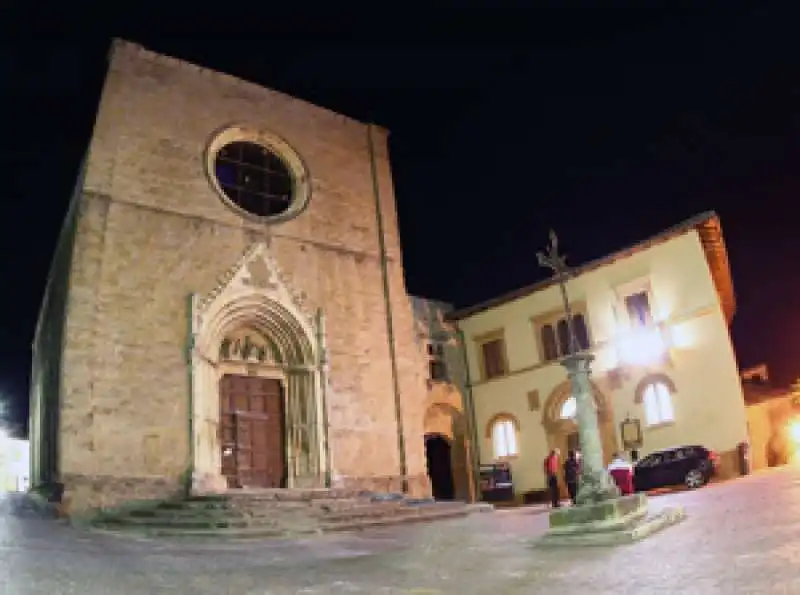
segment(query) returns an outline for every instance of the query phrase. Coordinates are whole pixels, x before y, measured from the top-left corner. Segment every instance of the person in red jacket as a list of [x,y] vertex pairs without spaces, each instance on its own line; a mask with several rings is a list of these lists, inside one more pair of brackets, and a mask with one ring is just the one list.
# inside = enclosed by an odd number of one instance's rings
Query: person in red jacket
[[609,473],[614,480],[622,495],[629,495],[633,493],[633,466],[626,460],[625,460],[621,453],[615,453],[607,469]]
[[551,505],[555,508],[560,507],[560,497],[558,479],[558,472],[560,468],[559,449],[553,449],[544,460],[544,472],[547,482],[548,489],[551,501]]

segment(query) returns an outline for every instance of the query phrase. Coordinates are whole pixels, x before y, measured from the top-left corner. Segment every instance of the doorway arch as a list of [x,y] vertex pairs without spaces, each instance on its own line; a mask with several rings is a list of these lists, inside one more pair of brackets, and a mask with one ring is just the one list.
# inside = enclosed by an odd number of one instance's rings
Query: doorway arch
[[[325,468],[329,465],[327,453],[323,449],[323,405],[320,399],[320,362],[313,321],[301,311],[283,281],[264,244],[256,244],[248,250],[240,261],[224,276],[220,285],[204,297],[192,295],[191,375],[193,454],[193,490],[199,493],[225,491],[229,485],[222,458],[231,455],[223,442],[224,426],[225,392],[236,393],[236,405],[228,407],[237,419],[259,420],[282,418],[281,423],[270,427],[276,441],[269,449],[276,457],[267,466],[272,469],[269,482],[291,488],[320,487],[325,484]],[[244,392],[250,401],[259,400],[258,406],[241,407],[240,399]],[[264,444],[250,447],[264,456]],[[275,410],[266,410],[263,402],[272,402]],[[246,464],[236,473],[253,467]],[[253,433],[242,432],[242,438]]]
[[427,465],[427,472],[431,482],[433,498],[437,500],[453,500],[455,496],[455,485],[453,476],[452,455],[452,446],[450,440],[441,434],[426,434],[425,439],[425,449]]
[[471,476],[469,458],[470,444],[467,434],[467,424],[463,412],[452,404],[444,402],[434,402],[427,409],[424,421],[424,436],[427,467],[434,497],[438,499],[470,501],[471,497]]
[[[571,448],[575,447],[577,438],[578,428],[574,415],[575,409],[571,406],[572,394],[571,382],[567,380],[558,385],[549,395],[543,408],[542,421],[547,438],[548,449],[559,448],[562,452],[562,456]],[[603,450],[604,461],[607,465],[617,448],[617,441],[612,408],[610,399],[592,382],[593,399],[596,408]]]

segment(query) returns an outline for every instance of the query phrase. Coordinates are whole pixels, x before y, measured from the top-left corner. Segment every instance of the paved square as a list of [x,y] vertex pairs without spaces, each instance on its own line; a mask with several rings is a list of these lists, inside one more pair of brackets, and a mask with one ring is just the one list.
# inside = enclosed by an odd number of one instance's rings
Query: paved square
[[147,540],[83,533],[58,522],[31,518],[6,500],[0,526],[0,593],[14,595],[49,593],[68,594],[274,594],[468,594],[599,593],[629,594],[672,593],[707,595],[745,593],[800,593],[800,486],[800,469],[790,468],[763,473],[701,490],[652,498],[652,509],[679,503],[686,508],[689,519],[644,542],[612,549],[540,550],[529,543],[546,530],[547,516],[522,509],[475,515],[467,519],[380,530],[354,535],[332,535],[314,539],[211,543]]

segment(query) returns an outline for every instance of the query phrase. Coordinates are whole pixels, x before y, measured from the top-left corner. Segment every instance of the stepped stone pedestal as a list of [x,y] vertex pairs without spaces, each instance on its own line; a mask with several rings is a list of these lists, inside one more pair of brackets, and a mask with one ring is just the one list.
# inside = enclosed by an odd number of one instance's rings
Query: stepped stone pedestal
[[540,546],[601,546],[618,545],[635,542],[681,521],[686,517],[682,507],[666,508],[655,514],[648,515],[647,495],[641,493],[565,508],[554,509],[549,515],[550,526],[549,530],[539,543]]

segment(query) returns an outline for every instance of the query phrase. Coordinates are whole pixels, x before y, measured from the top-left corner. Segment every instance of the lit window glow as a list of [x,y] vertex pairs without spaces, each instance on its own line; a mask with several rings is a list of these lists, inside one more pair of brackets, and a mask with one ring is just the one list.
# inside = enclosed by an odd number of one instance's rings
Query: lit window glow
[[576,398],[571,396],[563,403],[560,414],[561,419],[572,419],[576,416],[577,410],[577,405]]
[[644,390],[643,397],[646,421],[648,425],[655,425],[674,421],[674,414],[671,394],[668,387],[663,382],[656,382],[648,385]]
[[619,344],[621,359],[627,363],[637,365],[645,365],[653,363],[663,358],[666,353],[667,346],[660,328],[639,328],[620,337]]
[[800,445],[800,421],[794,421],[789,424],[789,435],[791,439],[796,445]]
[[503,458],[518,455],[518,449],[516,432],[513,421],[507,419],[503,419],[495,422],[492,429],[492,435],[495,458]]

